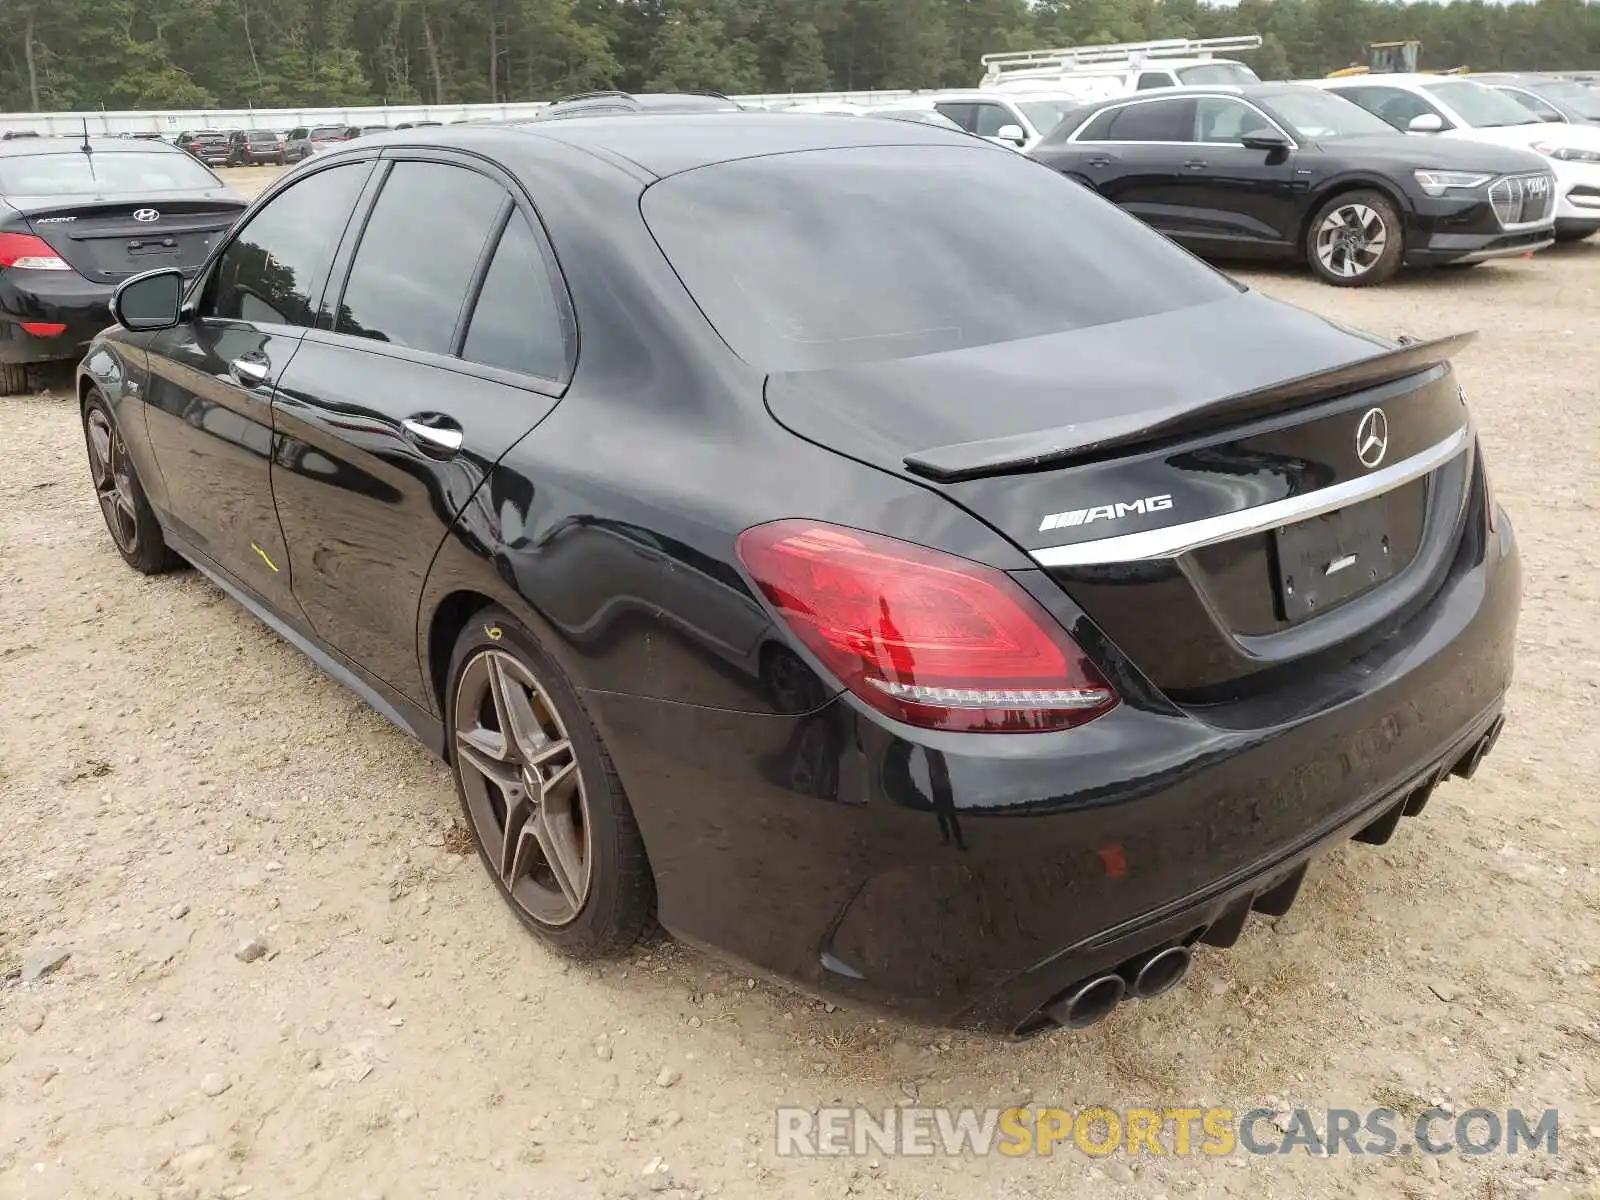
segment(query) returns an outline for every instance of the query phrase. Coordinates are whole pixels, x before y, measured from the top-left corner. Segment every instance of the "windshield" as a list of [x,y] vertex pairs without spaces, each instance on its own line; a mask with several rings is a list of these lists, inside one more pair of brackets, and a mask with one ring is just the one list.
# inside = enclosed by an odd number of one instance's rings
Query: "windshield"
[[1538,123],[1539,119],[1515,101],[1493,89],[1474,82],[1459,80],[1447,82],[1422,84],[1423,88],[1451,108],[1467,126],[1478,128],[1502,127]]
[[1268,93],[1260,93],[1259,98],[1271,107],[1274,113],[1308,140],[1325,140],[1377,134],[1393,135],[1397,132],[1389,123],[1351,102],[1310,87],[1296,87]]
[[645,190],[641,209],[652,233],[700,308],[737,355],[766,372],[820,369],[955,350],[1119,322],[1235,296],[1238,287],[1139,222],[1065,178],[1021,157],[978,148],[930,145],[822,150],[731,161],[671,176]]
[[1230,62],[1214,62],[1177,69],[1176,73],[1181,83],[1188,85],[1242,85],[1259,83],[1260,79],[1254,71],[1240,63]]
[[1577,83],[1561,82],[1539,83],[1527,89],[1537,95],[1550,100],[1586,119],[1600,120],[1600,90]]
[[91,156],[75,150],[56,154],[41,154],[0,159],[0,194],[14,196],[73,194],[108,194],[122,192],[213,189],[221,186],[217,178],[191,156],[177,151],[170,153],[132,152],[96,152]]
[[1018,106],[1041,136],[1048,136],[1068,112],[1079,106],[1081,102],[1074,100],[1063,100],[1059,101],[1033,101],[1019,102]]

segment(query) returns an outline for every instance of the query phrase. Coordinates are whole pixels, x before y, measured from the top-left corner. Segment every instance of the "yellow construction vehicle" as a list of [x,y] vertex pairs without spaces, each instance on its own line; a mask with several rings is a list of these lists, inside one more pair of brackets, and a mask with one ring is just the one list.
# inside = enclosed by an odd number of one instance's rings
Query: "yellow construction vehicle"
[[[1423,43],[1419,40],[1412,39],[1403,41],[1372,43],[1368,45],[1369,61],[1367,65],[1354,64],[1328,73],[1330,78],[1363,75],[1371,73],[1421,73],[1420,58]],[[1463,65],[1441,71],[1421,72],[1441,74],[1465,74],[1470,69]]]

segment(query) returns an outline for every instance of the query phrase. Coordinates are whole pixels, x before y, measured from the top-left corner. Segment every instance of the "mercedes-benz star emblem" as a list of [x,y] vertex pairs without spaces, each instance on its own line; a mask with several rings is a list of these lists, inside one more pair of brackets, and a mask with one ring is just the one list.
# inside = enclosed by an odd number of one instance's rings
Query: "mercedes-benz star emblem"
[[1388,447],[1389,433],[1386,415],[1381,408],[1374,407],[1366,412],[1359,422],[1356,433],[1356,448],[1359,459],[1364,466],[1370,469],[1377,467],[1384,458]]
[[135,220],[144,223],[148,223],[156,221],[161,217],[159,211],[152,208],[142,208],[134,211],[132,215]]

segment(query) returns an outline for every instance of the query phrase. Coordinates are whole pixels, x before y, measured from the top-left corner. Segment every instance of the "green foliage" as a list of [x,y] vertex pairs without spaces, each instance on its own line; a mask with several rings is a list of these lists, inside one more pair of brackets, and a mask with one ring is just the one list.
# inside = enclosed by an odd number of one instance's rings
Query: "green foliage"
[[1250,61],[1265,78],[1317,75],[1365,59],[1367,42],[1420,38],[1426,68],[1600,69],[1600,6],[1574,0],[1505,4],[1468,0],[1406,4],[1389,0],[1242,0],[1231,8],[1196,0],[11,0],[0,7],[0,109],[81,108],[295,107],[443,101],[449,103],[526,100],[603,87],[769,92],[974,85],[983,53],[1040,46],[1257,32],[1266,40]]

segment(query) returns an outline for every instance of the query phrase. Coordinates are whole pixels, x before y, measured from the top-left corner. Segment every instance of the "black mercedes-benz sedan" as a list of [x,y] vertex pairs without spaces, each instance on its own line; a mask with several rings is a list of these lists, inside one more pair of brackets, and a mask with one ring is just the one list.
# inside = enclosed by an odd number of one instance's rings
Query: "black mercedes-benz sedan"
[[470,831],[499,890],[528,928],[559,952],[592,957],[629,946],[654,914],[669,931],[809,988],[931,1020],[1011,1033],[1086,1023],[1179,982],[1198,943],[1231,944],[1252,911],[1284,912],[1317,852],[1348,838],[1380,843],[1452,776],[1471,776],[1500,731],[1521,588],[1512,527],[1494,503],[1448,341],[1404,344],[1359,333],[1242,288],[1110,205],[1014,152],[929,125],[783,113],[588,116],[520,126],[453,126],[366,138],[302,163],[264,193],[191,285],[172,269],[127,282],[79,374],[90,474],[118,550],[145,573],[184,559],[451,765]]
[[225,187],[209,169],[178,148],[143,140],[42,138],[0,143],[0,395],[27,391],[29,365],[80,359],[92,337],[111,322],[109,303],[116,284],[152,268],[170,265],[192,277],[223,233],[247,206],[245,200]]
[[1171,89],[1096,103],[1071,113],[1032,153],[1032,157],[1098,192],[1203,257],[1305,260],[1319,277],[1338,286],[1364,286],[1388,281],[1404,264],[1465,266],[1500,257],[1525,256],[1554,242],[1555,183],[1547,163],[1531,151],[1449,139],[1409,137],[1353,104],[1318,89],[1291,83],[1237,87]]

